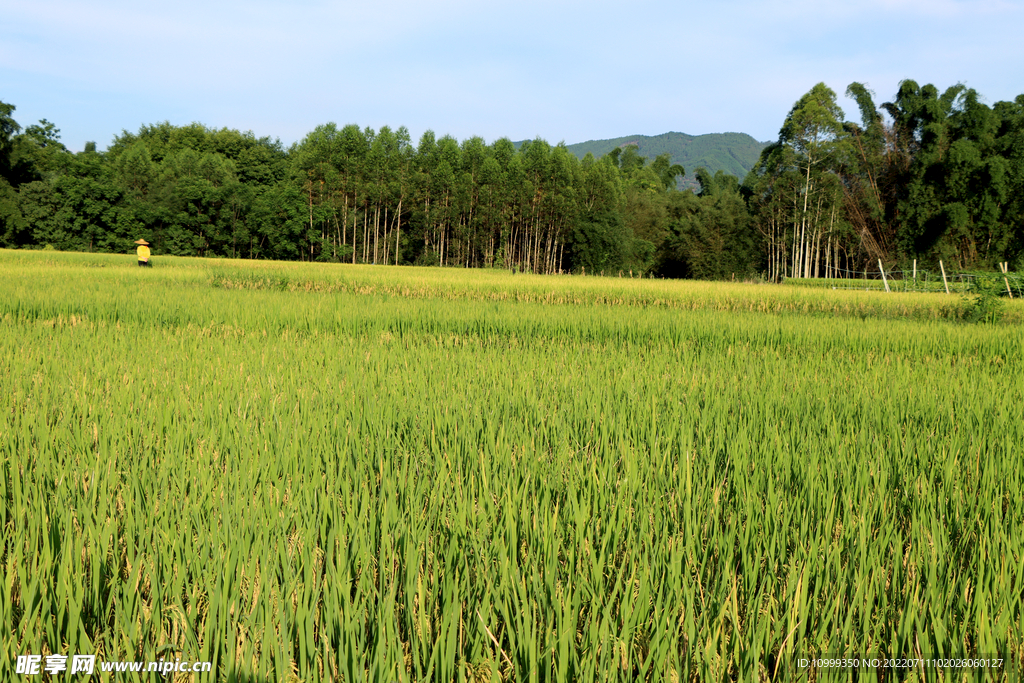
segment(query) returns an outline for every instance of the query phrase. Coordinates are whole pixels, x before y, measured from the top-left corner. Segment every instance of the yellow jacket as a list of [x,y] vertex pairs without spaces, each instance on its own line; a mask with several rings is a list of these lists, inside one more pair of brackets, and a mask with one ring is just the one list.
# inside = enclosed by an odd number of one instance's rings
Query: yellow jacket
[[147,246],[141,245],[137,247],[137,253],[139,261],[148,262],[150,255],[150,248]]

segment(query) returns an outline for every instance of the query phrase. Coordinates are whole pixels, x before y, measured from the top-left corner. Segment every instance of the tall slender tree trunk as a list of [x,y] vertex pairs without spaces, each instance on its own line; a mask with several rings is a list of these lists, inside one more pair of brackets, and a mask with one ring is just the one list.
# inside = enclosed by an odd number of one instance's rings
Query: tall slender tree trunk
[[369,210],[368,212],[369,205],[365,203],[363,213],[364,223],[364,227],[363,262],[364,264],[368,262],[369,254],[369,247],[368,218]]
[[793,219],[793,229],[792,256],[788,274],[788,277],[797,278],[798,257],[800,246],[800,218],[798,213],[799,209],[798,202],[798,197],[794,194]]
[[423,234],[424,242],[424,250],[425,252],[429,250],[430,242],[430,233],[431,229],[430,222],[430,213],[429,209],[430,203],[429,197],[424,198],[424,236]]
[[380,205],[379,201],[375,205],[374,228],[373,255],[373,263],[377,265],[378,255],[379,227],[380,219]]
[[358,215],[358,197],[354,192],[353,199],[353,207],[352,211],[353,215],[353,233],[352,256],[352,264],[356,264],[357,258]]
[[533,258],[535,272],[542,273],[541,258],[541,252],[544,236],[540,232],[539,216],[536,223],[537,237],[534,247],[534,260]]
[[[313,212],[312,191],[312,184],[311,180],[308,184],[308,202],[309,224],[309,233],[312,234],[314,230]],[[310,253],[312,256],[312,243],[310,243]]]
[[[324,181],[321,177],[320,182],[320,190],[318,194],[319,198],[319,203],[322,209],[324,201],[323,195],[324,193]],[[327,227],[323,221],[321,221],[321,244],[326,241],[327,235]]]
[[342,247],[346,246],[347,242],[347,229],[348,207],[348,194],[345,190],[344,197],[343,217],[342,224]]
[[515,260],[515,247],[517,236],[516,234],[517,230],[513,214],[510,219],[509,241],[506,250],[506,262],[505,267],[511,270],[513,269]]
[[384,224],[383,235],[384,248],[383,261],[384,265],[388,265],[389,249],[390,243],[388,239],[389,230],[388,227],[388,208],[385,204],[384,211],[384,219],[383,226]]
[[825,278],[827,279],[831,278],[831,259],[832,239],[832,235],[830,230],[826,243],[825,258]]
[[395,232],[396,236],[395,243],[395,265],[400,265],[400,239],[401,217],[402,202],[405,197],[400,197],[400,199],[394,220],[395,222]]

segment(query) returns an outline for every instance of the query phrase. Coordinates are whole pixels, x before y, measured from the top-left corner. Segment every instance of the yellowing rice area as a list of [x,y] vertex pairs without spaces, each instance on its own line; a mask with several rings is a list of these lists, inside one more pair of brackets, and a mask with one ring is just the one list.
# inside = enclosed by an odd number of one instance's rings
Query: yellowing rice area
[[[846,680],[799,667],[801,657],[982,658],[1002,665],[987,670],[925,667],[900,671],[901,680],[1015,680],[1024,661],[1024,371],[1021,303],[1006,302],[1001,324],[961,323],[964,299],[942,295],[817,291],[779,286],[516,275],[503,272],[156,258],[154,269],[137,269],[133,257],[0,251],[0,496],[3,500],[0,680],[31,680],[13,673],[21,654],[94,654],[105,660],[183,659],[213,662],[212,671],[175,681],[575,681]],[[95,674],[94,680],[156,680],[152,674]]]

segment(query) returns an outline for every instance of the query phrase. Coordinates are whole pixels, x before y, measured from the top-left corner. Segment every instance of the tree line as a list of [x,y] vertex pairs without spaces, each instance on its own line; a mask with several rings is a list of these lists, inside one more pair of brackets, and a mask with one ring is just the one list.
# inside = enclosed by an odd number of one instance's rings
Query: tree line
[[766,149],[744,184],[748,208],[762,244],[762,266],[769,277],[833,277],[869,267],[879,259],[888,264],[909,264],[914,258],[932,266],[941,260],[962,270],[993,270],[999,262],[1008,261],[1018,270],[1024,265],[1024,96],[988,107],[974,90],[959,84],[940,92],[936,87],[906,80],[892,101],[876,105],[871,92],[861,83],[852,83],[845,93],[858,104],[860,123],[844,121],[834,92],[819,82],[789,111],[777,141]]
[[923,266],[942,259],[960,269],[989,269],[1003,261],[1024,266],[1024,96],[988,107],[973,90],[957,85],[943,91],[904,80],[894,100],[876,107],[870,90],[856,82],[846,92],[860,107],[860,123],[845,121],[834,91],[819,83],[795,103],[775,140],[744,179],[697,169],[698,190],[677,189],[685,170],[664,154],[648,160],[629,144],[601,157],[578,158],[565,147],[538,139],[517,145],[505,137],[487,145],[479,136],[461,141],[427,131],[414,146],[406,129],[321,125],[287,149],[277,140],[232,130],[161,123],[122,132],[102,154],[92,142],[79,154],[67,150],[54,123],[44,120],[23,129],[14,119],[15,106],[0,102],[0,247],[126,252],[140,236],[153,243],[156,253],[335,262],[504,268],[524,272],[626,273],[711,279],[738,277],[837,277],[865,268],[879,259],[890,265],[918,258]]

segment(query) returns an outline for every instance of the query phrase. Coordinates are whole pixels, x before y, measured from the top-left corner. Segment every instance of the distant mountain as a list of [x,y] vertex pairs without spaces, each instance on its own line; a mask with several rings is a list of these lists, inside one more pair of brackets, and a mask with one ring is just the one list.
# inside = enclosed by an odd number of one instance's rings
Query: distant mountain
[[595,140],[568,145],[568,149],[581,159],[589,152],[599,159],[616,147],[636,146],[639,154],[652,160],[660,154],[669,153],[673,164],[680,164],[685,168],[686,174],[680,186],[685,187],[696,187],[695,174],[698,167],[706,167],[712,174],[719,170],[737,176],[741,182],[747,173],[756,164],[762,149],[769,143],[763,143],[744,133],[719,133],[694,136],[676,132],[670,132],[654,136],[635,135],[605,140]]

